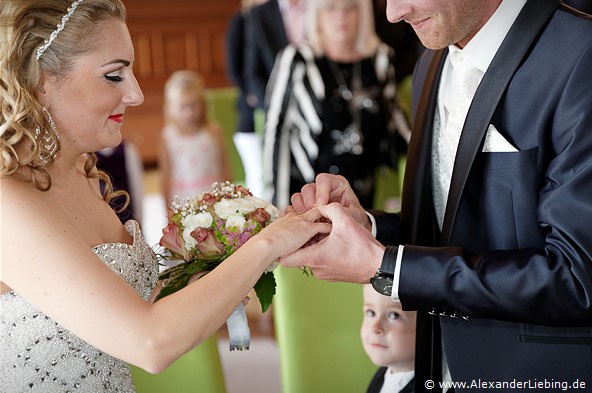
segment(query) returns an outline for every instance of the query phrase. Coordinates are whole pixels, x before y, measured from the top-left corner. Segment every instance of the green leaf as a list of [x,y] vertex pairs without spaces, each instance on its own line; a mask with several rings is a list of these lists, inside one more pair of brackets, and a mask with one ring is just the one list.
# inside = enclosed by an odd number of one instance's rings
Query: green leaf
[[204,271],[212,271],[220,262],[220,257],[213,258],[195,259],[167,269],[159,275],[159,279],[162,280],[164,285],[162,289],[155,299],[157,301],[187,286],[190,280],[194,274]]
[[264,314],[271,305],[273,297],[276,292],[276,283],[275,278],[273,272],[267,272],[262,275],[255,285],[254,289],[261,305],[262,311]]
[[188,282],[191,277],[190,275],[184,275],[179,277],[174,281],[163,287],[155,299],[155,302],[171,294],[176,292],[181,289],[187,286]]

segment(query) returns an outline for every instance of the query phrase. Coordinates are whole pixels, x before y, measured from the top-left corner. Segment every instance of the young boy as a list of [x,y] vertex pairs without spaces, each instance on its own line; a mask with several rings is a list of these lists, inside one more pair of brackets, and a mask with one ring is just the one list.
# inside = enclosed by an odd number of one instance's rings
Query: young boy
[[371,285],[364,285],[363,293],[364,297],[364,317],[361,328],[361,337],[364,348],[372,362],[381,367],[374,376],[368,388],[367,393],[410,393],[414,391],[413,385],[414,371],[416,312],[402,310],[400,303],[392,301],[390,297],[382,295],[375,291]]

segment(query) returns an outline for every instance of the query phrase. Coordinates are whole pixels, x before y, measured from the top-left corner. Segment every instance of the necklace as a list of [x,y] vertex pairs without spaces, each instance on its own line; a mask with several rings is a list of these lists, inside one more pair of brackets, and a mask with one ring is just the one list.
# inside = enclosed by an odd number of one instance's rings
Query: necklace
[[337,95],[344,99],[347,103],[352,119],[351,123],[343,130],[331,129],[330,136],[334,143],[333,148],[333,153],[338,156],[347,153],[357,155],[364,153],[364,139],[360,129],[360,118],[359,95],[364,93],[361,88],[361,61],[355,62],[353,66],[351,88],[348,85],[339,66],[327,57],[329,65],[337,83]]
[[338,95],[342,97],[349,104],[354,96],[353,91],[360,89],[361,80],[361,63],[360,61],[353,63],[352,88],[350,89],[341,69],[335,62],[327,58],[327,61],[338,86],[337,89]]

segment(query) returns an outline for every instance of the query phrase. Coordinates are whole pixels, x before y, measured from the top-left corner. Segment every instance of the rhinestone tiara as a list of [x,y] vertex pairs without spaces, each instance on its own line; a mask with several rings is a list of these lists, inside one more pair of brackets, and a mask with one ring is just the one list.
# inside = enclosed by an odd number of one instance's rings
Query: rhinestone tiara
[[36,55],[36,59],[39,60],[42,55],[52,43],[61,31],[64,29],[65,25],[69,20],[80,3],[81,3],[85,0],[75,0],[67,10],[69,12],[62,17],[61,21],[57,26],[56,30],[55,30],[50,34],[49,38],[44,41],[44,44],[37,48]]

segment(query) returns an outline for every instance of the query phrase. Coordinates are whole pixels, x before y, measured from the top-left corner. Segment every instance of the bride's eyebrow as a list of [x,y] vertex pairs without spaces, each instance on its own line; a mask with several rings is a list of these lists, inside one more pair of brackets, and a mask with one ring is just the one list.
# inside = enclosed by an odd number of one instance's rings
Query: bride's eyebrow
[[102,68],[103,67],[110,65],[117,64],[121,64],[127,67],[128,66],[132,63],[131,62],[127,60],[120,59],[116,59],[104,64],[103,64]]

